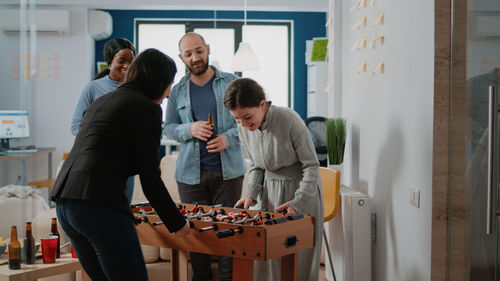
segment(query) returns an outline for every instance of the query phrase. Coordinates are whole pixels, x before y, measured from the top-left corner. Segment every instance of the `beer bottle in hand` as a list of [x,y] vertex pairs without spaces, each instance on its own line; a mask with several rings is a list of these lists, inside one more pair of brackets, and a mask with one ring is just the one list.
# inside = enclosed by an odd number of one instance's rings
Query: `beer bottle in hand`
[[208,115],[208,125],[212,127],[212,134],[207,140],[207,142],[213,139],[217,136],[217,131],[214,120],[213,115],[214,114],[210,113]]
[[34,264],[35,262],[35,241],[32,234],[32,227],[31,222],[27,222],[26,225],[26,233],[24,239],[24,249],[23,247],[24,255],[24,262],[27,264]]
[[56,258],[60,258],[60,237],[57,226],[57,218],[52,218],[51,227],[51,231],[49,234],[49,235],[56,236],[58,237],[57,241],[57,245]]
[[8,245],[8,250],[9,258],[8,262],[9,266],[9,269],[20,269],[21,267],[21,259],[20,254],[21,246],[18,240],[17,235],[17,227],[12,225],[11,230],[11,239],[9,244]]

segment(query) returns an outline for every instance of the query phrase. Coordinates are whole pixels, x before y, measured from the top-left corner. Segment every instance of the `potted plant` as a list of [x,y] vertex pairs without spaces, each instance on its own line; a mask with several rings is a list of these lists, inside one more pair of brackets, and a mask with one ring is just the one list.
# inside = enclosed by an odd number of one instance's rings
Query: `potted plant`
[[345,119],[341,118],[332,118],[326,120],[325,124],[326,128],[327,142],[328,162],[329,165],[339,165],[343,163],[344,153],[346,138],[346,123]]

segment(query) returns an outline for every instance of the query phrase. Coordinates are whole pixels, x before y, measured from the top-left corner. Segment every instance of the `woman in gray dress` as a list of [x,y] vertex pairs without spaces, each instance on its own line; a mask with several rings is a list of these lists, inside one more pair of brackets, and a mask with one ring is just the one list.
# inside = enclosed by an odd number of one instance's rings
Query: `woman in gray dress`
[[[246,78],[240,78],[232,82],[228,87],[225,93],[224,104],[238,124],[239,136],[250,162],[246,192],[236,205],[254,209],[265,209],[278,211],[286,209],[288,213],[299,213],[311,215],[315,218],[315,248],[303,251],[299,255],[299,281],[317,281],[319,273],[323,223],[323,200],[320,186],[319,165],[313,143],[308,130],[303,121],[297,113],[289,108],[276,106],[267,101],[262,87],[252,79]],[[280,280],[280,259],[264,262],[256,262],[254,268],[256,280]]]

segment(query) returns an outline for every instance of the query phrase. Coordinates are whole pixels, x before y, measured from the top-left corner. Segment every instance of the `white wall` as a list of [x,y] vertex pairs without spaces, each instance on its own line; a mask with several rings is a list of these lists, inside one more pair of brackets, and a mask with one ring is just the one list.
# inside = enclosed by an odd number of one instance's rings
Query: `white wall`
[[[76,103],[85,84],[92,79],[91,74],[94,68],[94,41],[87,33],[87,8],[79,6],[58,7],[58,9],[69,9],[71,13],[71,36],[38,37],[38,48],[40,53],[56,54],[60,56],[60,79],[36,79],[33,98],[33,130],[35,137],[36,146],[45,146],[56,147],[53,164],[54,171],[64,152],[70,152],[74,139],[70,132],[70,122]],[[38,169],[34,173],[34,178],[43,178],[47,171]],[[42,166],[40,162],[45,163],[43,158],[38,160],[37,167]]]
[[[343,172],[342,183],[368,194],[373,198],[373,210],[377,215],[377,242],[372,251],[373,281],[430,280],[431,266],[432,174],[434,43],[434,1],[428,0],[417,1],[407,0],[393,1],[377,0],[372,8],[369,0],[366,8],[351,10],[355,2],[345,0],[335,6],[343,12],[331,8],[330,13],[335,15],[335,24],[341,24],[341,30],[335,29],[335,54],[341,54],[341,69],[335,59],[333,69],[342,71],[329,73],[334,86],[341,87],[334,94],[333,101],[341,101],[340,113],[335,109],[338,104],[329,104],[329,116],[342,116],[346,118],[349,126]],[[421,202],[419,210],[409,204],[410,189],[420,189]],[[368,47],[370,38],[385,35],[385,42],[374,49]],[[366,49],[352,50],[352,45],[365,35],[368,41]],[[372,65],[385,61],[385,73],[371,74]],[[382,12],[386,15],[384,25],[371,26],[371,22]],[[357,30],[351,28],[364,16],[368,16],[368,25]],[[363,60],[367,60],[367,72],[358,74],[356,70]]]
[[[37,36],[37,52],[41,57],[50,56],[50,77],[39,77],[31,79],[31,121],[32,143],[39,147],[57,147],[53,156],[53,176],[55,176],[56,168],[63,154],[71,149],[74,139],[70,132],[70,122],[74,108],[82,88],[91,78],[94,62],[94,42],[87,32],[87,7],[81,6],[57,6],[50,9],[64,9],[70,11],[71,36]],[[47,178],[47,157],[41,157],[27,162],[27,181]],[[0,185],[15,183],[18,167],[18,163],[11,163],[7,165],[3,163],[4,168],[0,172]],[[11,67],[12,54],[20,50],[10,49],[0,57],[1,64]],[[10,79],[9,84],[16,85],[17,81],[12,79],[10,75],[2,75],[2,79]],[[58,64],[54,62],[54,55],[59,57],[59,71],[53,69]],[[19,90],[14,88],[8,91],[19,96]],[[55,71],[61,75],[57,78],[52,77]],[[9,40],[19,40],[18,36]],[[42,9],[46,7],[37,7]]]
[[[20,44],[18,36],[7,36],[2,32],[0,32],[0,60],[1,64],[0,71],[0,85],[3,85],[0,89],[0,109],[5,110],[19,110],[20,97],[19,92],[19,80],[13,79],[14,69],[20,67],[14,60],[13,56],[15,53],[19,53]],[[3,8],[0,5],[0,10]]]

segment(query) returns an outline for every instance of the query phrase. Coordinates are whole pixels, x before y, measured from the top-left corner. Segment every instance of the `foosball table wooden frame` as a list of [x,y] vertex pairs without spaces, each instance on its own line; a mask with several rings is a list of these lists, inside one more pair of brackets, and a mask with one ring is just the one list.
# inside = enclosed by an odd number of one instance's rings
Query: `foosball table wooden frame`
[[179,204],[179,208],[189,221],[191,228],[190,232],[186,237],[177,238],[172,235],[147,203],[142,203],[131,206],[136,218],[136,226],[141,244],[172,249],[171,266],[171,281],[187,281],[188,257],[187,252],[195,252],[221,256],[233,257],[233,280],[244,281],[254,281],[254,260],[265,261],[281,257],[281,281],[298,280],[298,252],[314,247],[314,218],[310,216],[297,214],[287,216],[281,213],[220,207],[216,207],[193,204]]

